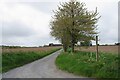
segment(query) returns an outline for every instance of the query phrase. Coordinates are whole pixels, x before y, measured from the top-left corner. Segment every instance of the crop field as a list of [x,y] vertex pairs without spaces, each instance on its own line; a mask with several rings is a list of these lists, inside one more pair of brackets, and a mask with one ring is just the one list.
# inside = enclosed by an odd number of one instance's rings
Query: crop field
[[62,48],[60,47],[30,47],[32,48],[29,47],[27,48],[10,48],[12,49],[6,48],[2,49],[2,53],[4,54],[6,52],[13,52],[26,51],[24,52],[33,51],[41,52],[44,51],[48,51],[55,48]]
[[18,51],[28,52],[35,51],[35,52],[48,51],[52,49],[58,48],[62,48],[58,46],[59,47],[33,47],[29,48],[31,47],[25,48],[3,48],[2,50],[2,54],[6,53],[7,52],[20,52]]
[[[98,46],[99,53],[100,52],[106,52],[115,54],[119,54],[118,53],[119,48],[118,50],[119,46]],[[82,51],[86,51],[95,52],[96,50],[96,46],[91,46],[93,47],[76,47],[76,50]]]

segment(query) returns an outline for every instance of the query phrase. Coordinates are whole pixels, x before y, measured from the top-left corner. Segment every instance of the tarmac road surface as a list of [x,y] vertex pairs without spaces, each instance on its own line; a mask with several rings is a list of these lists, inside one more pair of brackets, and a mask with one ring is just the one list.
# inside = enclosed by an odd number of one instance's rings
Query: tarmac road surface
[[84,77],[77,76],[70,73],[65,72],[60,70],[56,68],[55,64],[55,60],[58,55],[59,55],[62,50],[60,50],[56,52],[43,58],[28,64],[24,65],[24,66],[13,69],[7,72],[2,74],[2,77],[5,78],[82,78]]

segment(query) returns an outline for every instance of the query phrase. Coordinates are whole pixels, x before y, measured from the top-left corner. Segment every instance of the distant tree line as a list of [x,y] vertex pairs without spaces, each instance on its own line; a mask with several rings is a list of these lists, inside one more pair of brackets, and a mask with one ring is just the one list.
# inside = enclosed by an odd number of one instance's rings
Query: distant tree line
[[62,46],[62,44],[59,44],[49,43],[49,45],[44,45],[44,47],[48,47],[55,46]]
[[120,43],[115,43],[115,45],[120,45]]
[[21,46],[7,46],[4,45],[0,46],[0,47],[5,48],[21,48]]
[[56,44],[50,43],[49,46],[62,46],[62,44]]
[[81,46],[92,46],[92,42],[90,41],[83,41],[85,42],[81,42],[80,45]]

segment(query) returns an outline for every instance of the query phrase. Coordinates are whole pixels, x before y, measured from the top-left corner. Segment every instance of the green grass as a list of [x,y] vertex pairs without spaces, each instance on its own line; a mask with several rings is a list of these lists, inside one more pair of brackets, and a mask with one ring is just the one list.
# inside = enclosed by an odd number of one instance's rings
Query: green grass
[[0,74],[2,71],[2,54],[0,52]]
[[55,49],[52,49],[48,51],[44,51],[38,52],[39,51],[35,52],[37,51],[27,52],[23,51],[15,52],[7,52],[2,54],[2,72],[6,72],[10,70],[11,69],[18,67],[31,62],[44,57],[60,49],[61,48],[57,49],[59,48]]
[[64,70],[77,75],[89,77],[100,78],[118,78],[118,70],[120,71],[120,67],[118,68],[118,63],[120,60],[120,58],[116,55],[105,53],[100,53],[99,52],[100,56],[98,63],[95,58],[95,53],[93,52],[86,52],[78,51],[74,53],[62,52],[56,59],[56,64],[59,69]]

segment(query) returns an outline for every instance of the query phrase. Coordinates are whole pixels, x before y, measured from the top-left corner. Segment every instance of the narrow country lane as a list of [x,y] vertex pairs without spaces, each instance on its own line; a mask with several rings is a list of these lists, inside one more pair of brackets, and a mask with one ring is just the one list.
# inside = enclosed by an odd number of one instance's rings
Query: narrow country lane
[[29,64],[25,65],[21,67],[19,67],[15,69],[11,70],[7,72],[2,75],[3,78],[81,78],[83,77],[76,76],[72,74],[65,72],[62,71],[56,68],[55,64],[55,60],[58,55],[59,55],[62,50],[60,50],[48,56],[33,62]]

